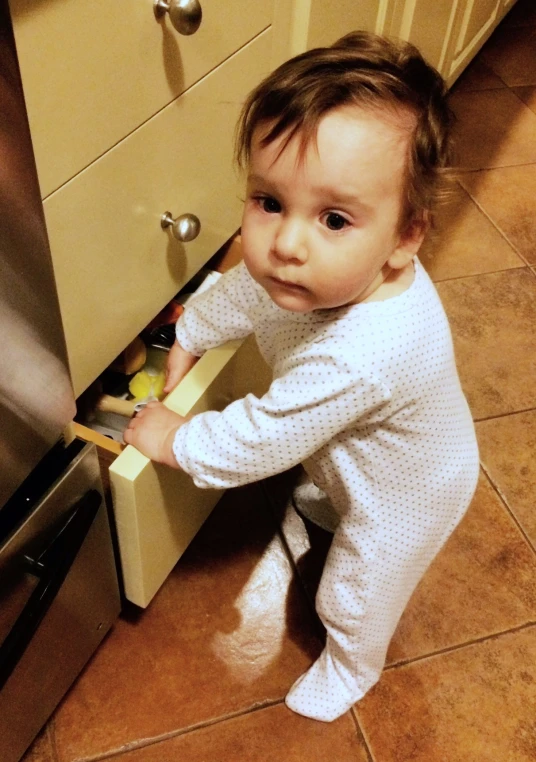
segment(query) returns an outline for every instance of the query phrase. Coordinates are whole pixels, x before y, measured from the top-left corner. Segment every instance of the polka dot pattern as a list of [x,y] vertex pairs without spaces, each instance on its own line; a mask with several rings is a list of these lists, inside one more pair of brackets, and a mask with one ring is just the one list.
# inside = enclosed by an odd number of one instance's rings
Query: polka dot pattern
[[336,719],[368,691],[380,677],[390,639],[408,600],[424,572],[463,515],[473,495],[478,474],[478,453],[472,419],[458,380],[448,323],[435,288],[417,259],[413,285],[400,296],[384,301],[298,314],[279,309],[249,275],[241,263],[188,306],[176,329],[180,345],[197,354],[230,339],[255,333],[260,351],[273,369],[274,381],[262,399],[250,395],[229,405],[222,413],[208,412],[195,417],[177,432],[173,448],[178,462],[199,487],[233,487],[277,474],[301,462],[319,488],[326,493],[340,518],[318,590],[316,608],[327,630],[327,644],[321,656],[288,692],[287,705],[300,714],[327,722]]

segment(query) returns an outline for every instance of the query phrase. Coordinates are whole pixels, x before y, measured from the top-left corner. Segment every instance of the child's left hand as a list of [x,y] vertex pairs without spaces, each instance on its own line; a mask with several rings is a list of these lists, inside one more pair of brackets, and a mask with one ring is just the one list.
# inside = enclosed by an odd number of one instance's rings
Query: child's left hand
[[149,458],[154,461],[168,465],[174,468],[180,468],[175,458],[172,447],[175,434],[178,428],[186,422],[185,418],[165,407],[161,402],[152,401],[132,418],[123,436],[125,443],[132,445]]

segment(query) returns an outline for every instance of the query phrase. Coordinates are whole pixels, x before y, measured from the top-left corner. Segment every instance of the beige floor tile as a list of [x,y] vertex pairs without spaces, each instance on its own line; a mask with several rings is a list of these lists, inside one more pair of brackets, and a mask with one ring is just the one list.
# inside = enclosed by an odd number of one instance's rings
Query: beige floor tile
[[485,476],[481,476],[477,491],[468,512],[422,580],[408,604],[389,648],[387,663],[410,659],[520,626],[536,619],[536,557]]
[[306,762],[324,762],[329,759],[338,762],[367,762],[368,758],[362,741],[358,740],[356,727],[349,713],[333,723],[324,724],[298,716],[283,706],[279,705],[235,718],[138,750],[113,758],[120,762],[227,762]]
[[535,506],[536,484],[536,409],[515,415],[497,418],[477,423],[477,430],[481,459],[490,478],[496,486],[532,542],[536,548],[536,517]]
[[530,26],[501,26],[492,36],[481,51],[479,59],[503,80],[508,86],[523,85],[536,85],[536,27]]
[[296,587],[296,580],[257,486],[227,492],[147,610],[134,612],[121,618],[53,717],[58,762],[67,762],[117,750],[133,742],[156,737],[249,708],[263,702],[282,699],[296,678],[307,669],[321,650],[301,587]]
[[454,92],[469,92],[481,90],[485,90],[505,88],[505,84],[493,71],[477,58],[471,62],[456,82],[453,89]]
[[529,263],[536,265],[536,164],[527,166],[511,167],[466,174],[459,179],[461,183],[521,256]]
[[459,372],[474,418],[479,419],[516,412],[536,407],[536,388],[534,384],[536,373],[536,279],[528,267],[438,283],[437,287],[451,324]]
[[524,164],[536,162],[536,116],[510,89],[499,89],[474,92],[455,92],[449,100],[458,120],[453,133],[456,143],[458,162],[461,169],[480,169]]
[[526,86],[524,87],[517,87],[511,88],[514,93],[536,114],[536,86]]
[[448,653],[385,672],[381,680],[357,706],[358,718],[374,760],[381,762],[533,762],[536,757],[536,626],[510,633]]
[[433,280],[437,281],[524,266],[524,263],[496,228],[478,208],[465,191],[460,189],[446,206],[438,210],[436,225],[425,241],[419,253],[420,259]]

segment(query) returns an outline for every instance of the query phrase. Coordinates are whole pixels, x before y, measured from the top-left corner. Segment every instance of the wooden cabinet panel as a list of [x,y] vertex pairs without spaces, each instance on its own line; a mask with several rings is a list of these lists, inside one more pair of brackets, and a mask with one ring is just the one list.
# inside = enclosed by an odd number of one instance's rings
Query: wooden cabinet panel
[[419,49],[428,62],[444,74],[445,60],[451,32],[459,4],[458,0],[397,0],[390,31],[392,35],[411,42]]
[[337,2],[324,2],[317,0],[312,0],[308,25],[306,47],[310,48],[329,45],[348,32],[356,30],[376,31],[380,9],[383,4],[380,0],[362,0],[358,3],[353,0],[337,0]]
[[[44,204],[75,395],[79,395],[238,228],[241,214],[240,182],[232,167],[233,136],[237,116],[246,93],[261,79],[269,66],[271,32],[270,28],[47,199]],[[160,227],[161,214],[169,210],[174,217],[187,212],[198,215],[202,227],[198,239],[183,245]]]
[[268,26],[273,16],[273,0],[261,2],[245,0],[202,0],[203,16],[200,28],[192,36],[184,36],[174,30],[168,18],[157,22],[153,12],[153,0],[90,0],[55,0],[49,2],[30,0],[10,0],[18,53],[43,198],[48,195],[166,105]]
[[500,0],[469,0],[466,7],[461,31],[457,45],[457,54],[465,50],[468,46],[473,45],[478,42],[479,37],[482,36],[495,21],[499,6]]
[[[139,606],[146,607],[222,495],[220,490],[202,490],[195,487],[190,477],[183,472],[153,463],[130,445],[110,466],[110,478],[126,597]],[[230,401],[240,398],[250,391],[261,396],[270,384],[270,374],[256,347],[255,341],[251,338],[242,343],[233,342],[206,353],[163,403],[182,415],[196,414],[209,409],[223,409]]]

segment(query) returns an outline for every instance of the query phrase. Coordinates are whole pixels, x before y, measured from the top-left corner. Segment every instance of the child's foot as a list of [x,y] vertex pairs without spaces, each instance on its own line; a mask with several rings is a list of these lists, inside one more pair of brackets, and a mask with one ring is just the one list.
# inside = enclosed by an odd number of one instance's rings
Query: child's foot
[[326,649],[325,648],[321,655],[308,671],[297,680],[287,695],[285,701],[288,708],[303,716],[326,722],[332,722],[349,710],[362,696],[358,695],[351,695],[338,673]]
[[293,502],[298,512],[311,521],[325,530],[333,534],[337,528],[340,518],[334,509],[325,493],[316,486],[312,480],[307,477],[307,481],[295,488],[293,494]]

